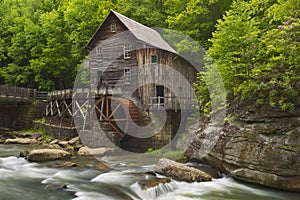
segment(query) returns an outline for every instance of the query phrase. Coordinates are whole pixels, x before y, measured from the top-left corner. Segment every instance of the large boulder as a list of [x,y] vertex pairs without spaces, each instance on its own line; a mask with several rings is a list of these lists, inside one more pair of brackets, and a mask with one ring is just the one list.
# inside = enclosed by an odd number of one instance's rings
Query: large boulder
[[300,114],[294,113],[286,113],[281,111],[269,110],[265,110],[263,107],[254,111],[249,108],[247,112],[238,116],[239,121],[236,119],[227,124],[221,129],[214,129],[220,131],[215,135],[220,135],[216,144],[210,152],[203,152],[202,149],[206,145],[205,141],[207,137],[206,131],[211,125],[203,126],[199,131],[197,136],[186,153],[189,158],[195,158],[202,162],[207,163],[225,173],[227,173],[237,179],[249,182],[256,183],[271,187],[295,191],[300,191]]
[[30,151],[27,157],[28,162],[29,161],[36,162],[42,162],[49,161],[53,160],[66,159],[71,157],[71,154],[68,152],[63,150],[57,149],[36,149],[38,150],[34,150]]
[[165,175],[165,176],[173,178],[174,180],[190,182],[196,182],[209,181],[213,178],[208,174],[198,169],[184,165],[184,164],[173,161],[165,158],[161,158],[157,163],[154,168],[154,171],[157,173]]

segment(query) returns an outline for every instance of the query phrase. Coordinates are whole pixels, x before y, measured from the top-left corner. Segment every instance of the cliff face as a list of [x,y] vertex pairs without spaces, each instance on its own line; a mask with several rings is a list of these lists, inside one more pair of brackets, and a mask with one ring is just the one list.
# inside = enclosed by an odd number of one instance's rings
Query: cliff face
[[202,145],[205,137],[205,129],[213,125],[205,125],[199,130],[196,138],[186,153],[187,156],[191,158],[201,159],[201,160],[238,179],[277,188],[295,191],[300,191],[300,114],[295,113],[287,113],[261,108],[256,110],[250,109],[242,114],[237,115],[237,118],[231,122],[226,124],[219,132],[220,136],[218,141],[210,153],[203,157],[200,151]]

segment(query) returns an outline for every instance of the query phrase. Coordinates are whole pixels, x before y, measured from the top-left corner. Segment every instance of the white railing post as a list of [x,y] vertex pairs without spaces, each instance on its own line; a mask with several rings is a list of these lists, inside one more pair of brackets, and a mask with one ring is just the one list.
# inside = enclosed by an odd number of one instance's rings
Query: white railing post
[[157,99],[158,97],[158,110],[160,110],[160,105],[161,107],[160,102],[161,104],[161,99],[160,98],[162,97],[158,96]]

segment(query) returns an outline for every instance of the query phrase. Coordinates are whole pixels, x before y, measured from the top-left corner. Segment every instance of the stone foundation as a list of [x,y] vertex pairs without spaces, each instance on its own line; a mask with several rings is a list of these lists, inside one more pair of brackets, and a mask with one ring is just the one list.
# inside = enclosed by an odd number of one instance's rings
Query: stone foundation
[[33,103],[29,101],[14,101],[10,100],[12,101],[3,101],[5,102],[0,101],[0,127],[3,128],[7,128],[13,130],[22,130],[31,128],[32,126],[33,119],[35,118],[35,107]]
[[38,122],[34,122],[33,124],[34,128],[42,129],[46,131],[46,134],[57,139],[62,140],[69,140],[73,138],[78,136],[77,129],[74,127],[64,127],[47,124],[42,123]]

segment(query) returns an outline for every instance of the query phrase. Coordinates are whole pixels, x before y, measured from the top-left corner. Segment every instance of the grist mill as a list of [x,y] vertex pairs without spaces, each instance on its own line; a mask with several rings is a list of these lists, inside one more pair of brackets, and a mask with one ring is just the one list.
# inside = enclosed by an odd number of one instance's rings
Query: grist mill
[[81,73],[77,78],[80,83],[76,82],[73,90],[57,91],[50,93],[46,114],[47,123],[55,124],[59,126],[76,126],[81,138],[92,146],[106,145],[109,141],[123,148],[133,149],[137,152],[142,152],[150,148],[158,148],[168,144],[178,132],[183,131],[185,123],[195,97],[192,85],[196,80],[197,72],[191,63],[177,53],[158,31],[143,25],[115,11],[111,11],[96,31],[86,46],[89,53]]

